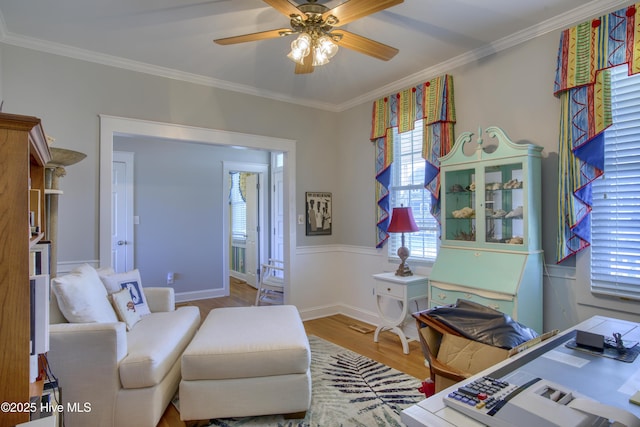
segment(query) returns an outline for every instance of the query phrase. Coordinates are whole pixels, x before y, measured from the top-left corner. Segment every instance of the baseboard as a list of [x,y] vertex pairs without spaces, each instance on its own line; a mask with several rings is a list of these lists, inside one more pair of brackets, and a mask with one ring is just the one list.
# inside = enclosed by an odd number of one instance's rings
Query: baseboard
[[370,325],[377,325],[379,318],[377,314],[354,307],[341,304],[336,304],[300,310],[300,314],[303,321],[311,320],[330,316],[338,314],[341,314]]
[[175,292],[175,301],[178,303],[205,299],[222,297],[227,296],[222,288],[217,289],[211,289],[199,291],[181,292]]
[[[371,325],[375,328],[379,323],[379,317],[377,313],[372,312],[355,307],[341,304],[335,304],[335,305],[312,308],[312,309],[301,310],[300,312],[302,320],[304,321],[341,314],[364,323]],[[418,340],[418,334],[415,322],[412,322],[409,317],[403,328],[404,333],[409,341]]]
[[357,307],[346,305],[341,305],[341,314],[345,315],[349,317],[371,325],[378,325],[379,321],[379,317],[377,313],[368,311]]
[[342,314],[339,305],[327,305],[329,306],[314,307],[314,308],[299,310],[300,315],[303,321],[311,320],[330,316],[338,314]]

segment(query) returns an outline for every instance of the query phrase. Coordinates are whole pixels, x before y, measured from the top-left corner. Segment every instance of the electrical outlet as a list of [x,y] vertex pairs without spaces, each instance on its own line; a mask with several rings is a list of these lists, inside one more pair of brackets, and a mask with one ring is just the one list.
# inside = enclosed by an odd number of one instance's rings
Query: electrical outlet
[[174,283],[174,273],[172,272],[168,272],[167,275],[167,285],[173,285]]

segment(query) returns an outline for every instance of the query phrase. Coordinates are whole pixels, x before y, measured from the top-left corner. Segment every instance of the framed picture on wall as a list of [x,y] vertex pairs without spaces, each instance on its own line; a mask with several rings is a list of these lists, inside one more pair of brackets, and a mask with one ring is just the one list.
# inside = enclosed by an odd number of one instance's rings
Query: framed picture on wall
[[305,192],[306,208],[306,235],[310,236],[317,235],[332,235],[332,195],[328,192]]

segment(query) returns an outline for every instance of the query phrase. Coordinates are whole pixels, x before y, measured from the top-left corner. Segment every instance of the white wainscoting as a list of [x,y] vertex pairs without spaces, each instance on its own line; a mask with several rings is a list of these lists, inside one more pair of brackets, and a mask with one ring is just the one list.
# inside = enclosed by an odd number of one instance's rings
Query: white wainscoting
[[[298,247],[296,253],[296,263],[293,267],[295,278],[291,284],[291,302],[298,307],[304,320],[328,316],[335,314],[343,314],[373,325],[377,325],[378,319],[374,289],[375,283],[373,274],[397,270],[397,264],[389,262],[386,248],[380,250],[372,248],[342,245],[328,245],[326,246]],[[416,339],[417,333],[414,322],[409,319],[403,329],[408,337]],[[428,308],[426,300],[415,307],[410,307],[409,312],[417,311]],[[413,269],[415,273],[428,276],[430,270],[417,267]],[[399,307],[389,306],[390,311]]]
[[[375,301],[373,274],[396,270],[397,264],[389,263],[386,248],[380,250],[373,248],[343,245],[325,245],[321,246],[297,247],[292,268],[288,303],[297,306],[304,321],[336,314],[343,314],[375,326],[378,318]],[[593,304],[590,299],[589,284],[576,280],[576,268],[546,264],[544,271],[543,285],[544,313],[544,331],[555,329],[564,330],[596,314],[640,322],[640,313],[628,309],[629,302],[622,301],[616,305],[616,301],[608,300],[606,307]],[[221,289],[176,293],[176,302],[224,296]],[[97,267],[99,260],[58,262],[58,275],[64,274],[85,263]],[[413,266],[415,274],[429,276],[430,267]],[[415,337],[415,326],[409,321],[405,329],[408,336]],[[424,307],[409,307],[411,313]],[[155,286],[144,282],[143,286]]]

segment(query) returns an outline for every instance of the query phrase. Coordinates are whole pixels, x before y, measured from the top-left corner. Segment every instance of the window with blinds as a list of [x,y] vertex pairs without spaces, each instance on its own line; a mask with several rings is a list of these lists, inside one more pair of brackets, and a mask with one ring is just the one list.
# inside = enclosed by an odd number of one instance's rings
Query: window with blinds
[[605,156],[604,175],[593,182],[593,206],[591,222],[592,241],[591,250],[591,292],[635,299],[640,299],[640,75],[627,76],[627,65],[622,65],[611,70],[611,81],[613,125],[605,131]]
[[237,172],[230,173],[231,183],[229,202],[231,206],[231,228],[233,241],[240,242],[245,242],[247,237],[246,226],[246,202],[243,198],[240,188],[240,178],[241,174]]
[[[409,261],[434,261],[437,255],[439,226],[437,222],[430,212],[431,206],[431,193],[424,188],[425,166],[425,161],[422,157],[423,133],[423,124],[421,120],[415,122],[415,127],[413,131],[398,133],[396,127],[394,137],[394,161],[391,167],[390,200],[390,207],[410,206],[420,231],[412,233],[405,233],[405,245],[410,251]],[[401,244],[401,233],[390,234],[388,248],[390,258],[397,258],[397,251]]]

